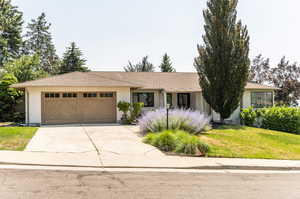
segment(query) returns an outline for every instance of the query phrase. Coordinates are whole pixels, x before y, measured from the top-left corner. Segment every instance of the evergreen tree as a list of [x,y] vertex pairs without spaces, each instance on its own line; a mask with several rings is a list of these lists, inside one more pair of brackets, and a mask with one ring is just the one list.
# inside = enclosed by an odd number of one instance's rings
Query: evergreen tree
[[18,57],[20,48],[22,44],[22,36],[21,36],[23,20],[22,19],[22,14],[19,10],[18,12],[17,7],[16,7],[12,5],[10,0],[0,0],[0,68],[3,67],[4,63],[11,59]]
[[195,66],[199,75],[199,82],[202,89],[203,96],[208,103],[221,117],[221,122],[224,123],[224,119],[228,118],[238,106],[244,92],[248,77],[250,61],[249,58],[249,39],[247,27],[242,25],[241,21],[237,21],[237,13],[236,8],[239,0],[209,0],[207,3],[208,8],[203,13],[205,21],[205,34],[203,37],[204,45],[198,47],[199,57],[195,58]]
[[161,72],[176,72],[176,71],[172,66],[172,64],[170,58],[167,54],[167,52],[163,57],[162,62],[163,63],[159,66],[161,70]]
[[52,38],[50,31],[51,24],[46,21],[46,16],[43,12],[37,19],[33,19],[28,25],[28,30],[25,36],[26,37],[26,41],[24,43],[24,50],[26,54],[33,55],[37,54],[40,58],[40,65],[43,70],[50,74],[55,74],[59,63],[59,59],[56,53],[55,47],[53,43]]
[[148,56],[146,56],[142,58],[142,61],[137,64],[132,64],[129,60],[129,64],[123,69],[127,72],[154,72],[155,70],[155,66],[154,68],[153,64],[148,61]]
[[60,68],[60,72],[61,74],[66,73],[77,71],[82,72],[87,72],[90,70],[85,66],[86,60],[82,58],[82,53],[78,47],[77,48],[75,42],[72,42],[69,48],[68,46],[67,49],[65,53],[64,54],[62,62]]

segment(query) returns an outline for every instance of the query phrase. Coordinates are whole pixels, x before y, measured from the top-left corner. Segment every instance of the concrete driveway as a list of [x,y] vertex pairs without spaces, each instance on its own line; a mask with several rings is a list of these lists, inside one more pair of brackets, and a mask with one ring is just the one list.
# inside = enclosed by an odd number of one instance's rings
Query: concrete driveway
[[82,153],[87,152],[96,151],[95,147],[94,147],[89,138],[82,127],[78,125],[78,126],[73,125],[71,126],[45,126],[40,128],[32,139],[26,147],[25,151],[38,152],[43,152],[64,153]]
[[102,162],[112,165],[119,165],[121,160],[124,163],[128,163],[134,158],[138,160],[153,157],[164,157],[164,154],[154,147],[143,143],[142,138],[138,133],[139,128],[136,126],[104,125],[99,125],[95,126],[91,125],[73,125],[71,126],[47,126],[41,127],[25,149],[25,151],[32,152],[64,153],[83,153],[92,152],[97,153]]

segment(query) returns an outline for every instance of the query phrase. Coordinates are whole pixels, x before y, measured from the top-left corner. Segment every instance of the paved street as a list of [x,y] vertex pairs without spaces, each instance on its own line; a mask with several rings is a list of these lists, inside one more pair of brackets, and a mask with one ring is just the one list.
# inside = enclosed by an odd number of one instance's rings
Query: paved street
[[110,198],[124,199],[161,198],[169,198],[176,199],[189,198],[236,199],[257,199],[261,198],[266,199],[292,199],[299,198],[300,192],[300,173],[247,173],[229,173],[225,172],[207,173],[179,173],[175,172],[141,171],[137,172],[129,171],[61,171],[35,170],[14,170],[0,169],[0,198],[29,199],[56,199],[99,198],[103,199]]

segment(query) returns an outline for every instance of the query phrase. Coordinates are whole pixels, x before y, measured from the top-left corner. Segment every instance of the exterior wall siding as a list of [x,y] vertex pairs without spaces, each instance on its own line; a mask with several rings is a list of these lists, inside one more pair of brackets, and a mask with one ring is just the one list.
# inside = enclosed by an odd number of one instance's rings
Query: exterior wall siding
[[[163,91],[157,90],[132,90],[128,87],[30,87],[26,89],[26,95],[25,97],[26,101],[25,105],[26,113],[26,123],[41,123],[41,117],[42,113],[41,108],[42,105],[41,100],[42,98],[41,93],[44,92],[104,92],[108,91],[112,92],[116,92],[116,98],[117,102],[122,101],[132,102],[132,94],[140,92],[154,92],[154,107],[147,107],[143,108],[143,111],[148,111],[157,109],[164,106],[165,102],[165,96]],[[220,115],[213,111],[207,103],[203,97],[201,92],[195,92],[191,94],[191,109],[198,110],[212,116],[213,120],[217,121],[220,120]],[[251,94],[252,90],[246,90],[242,98],[241,106],[237,108],[228,120],[229,122],[237,124],[240,122],[239,115],[241,108],[245,108],[251,106]],[[177,94],[172,92],[172,99],[173,107],[176,108],[177,106]],[[119,121],[122,116],[122,112],[118,111],[116,106],[117,112],[117,120]]]
[[[130,102],[130,88],[128,87],[29,87],[31,88],[27,88],[28,93],[28,101],[27,105],[28,111],[28,115],[27,122],[30,123],[41,123],[41,105],[42,107],[41,98],[41,93],[44,92],[116,92],[117,94],[117,103],[120,101],[125,101]],[[118,110],[116,106],[117,112],[117,118],[118,122],[120,120],[122,116],[122,112],[118,111]]]
[[[240,124],[240,116],[241,108],[246,108],[251,106],[251,92],[262,92],[267,91],[265,92],[270,92],[270,90],[263,90],[259,89],[261,90],[246,90],[243,95],[242,99],[241,104],[232,114],[230,117],[230,118],[225,119],[230,123],[236,124]],[[212,117],[213,115],[213,120],[217,121],[220,120],[220,115],[213,111]],[[274,103],[274,98],[273,99],[273,105]],[[274,96],[274,94],[272,95]]]

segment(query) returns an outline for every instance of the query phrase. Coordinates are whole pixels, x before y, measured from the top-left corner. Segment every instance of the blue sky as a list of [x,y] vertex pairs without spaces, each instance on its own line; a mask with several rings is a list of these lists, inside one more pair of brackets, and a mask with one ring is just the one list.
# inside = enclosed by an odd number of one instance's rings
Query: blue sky
[[[58,54],[61,56],[69,42],[75,41],[83,52],[88,65],[92,70],[103,71],[115,71],[122,70],[129,60],[137,63],[143,56],[148,55],[151,62],[156,66],[160,64],[162,55],[166,52],[170,55],[174,66],[179,72],[194,71],[193,59],[197,54],[196,45],[203,42],[201,36],[204,33],[202,11],[206,6],[206,0],[120,0],[88,0],[84,1],[76,0],[12,0],[13,4],[18,6],[23,13],[25,21],[29,22],[31,18],[35,18],[42,12],[46,13],[48,21],[52,23],[51,30]],[[266,57],[271,58],[273,64],[277,64],[280,58],[284,55],[293,62],[299,60],[300,54],[298,47],[300,42],[299,11],[300,1],[292,0],[240,0],[238,8],[238,16],[248,27],[251,38],[251,58],[261,53]]]

